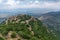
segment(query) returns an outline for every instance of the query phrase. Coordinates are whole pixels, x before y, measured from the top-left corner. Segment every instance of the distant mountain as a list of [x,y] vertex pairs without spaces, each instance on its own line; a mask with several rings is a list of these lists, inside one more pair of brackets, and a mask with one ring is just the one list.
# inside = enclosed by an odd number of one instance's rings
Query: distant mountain
[[52,30],[53,30],[59,34],[60,37],[60,11],[56,11],[58,12],[50,12],[46,14],[41,15],[39,19],[44,23]]
[[44,11],[44,7],[42,10],[42,8],[38,9],[40,8],[19,8],[10,10],[5,9],[1,9],[0,12],[0,14],[6,14],[11,15],[22,14],[26,14],[31,15],[35,17],[39,17],[40,15],[50,11],[47,10],[46,8]]
[[41,21],[34,17],[27,15],[14,15],[16,16],[12,16],[8,18],[6,18],[8,19],[1,24],[0,25],[0,40],[58,40],[56,35],[55,32],[52,31],[47,28]]

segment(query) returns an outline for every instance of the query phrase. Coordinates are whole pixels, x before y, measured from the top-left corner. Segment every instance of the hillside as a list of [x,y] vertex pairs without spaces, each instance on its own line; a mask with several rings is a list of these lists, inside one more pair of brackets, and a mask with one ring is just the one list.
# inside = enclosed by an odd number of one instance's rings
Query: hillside
[[14,15],[16,16],[12,16],[6,19],[7,20],[1,23],[3,24],[0,24],[0,40],[58,40],[56,34],[51,30],[50,30],[40,21],[38,19],[28,15]]
[[52,30],[54,30],[59,36],[60,38],[60,11],[56,11],[58,12],[50,12],[46,14],[43,14],[39,19],[44,23]]
[[5,18],[0,18],[0,23],[1,23],[7,19]]

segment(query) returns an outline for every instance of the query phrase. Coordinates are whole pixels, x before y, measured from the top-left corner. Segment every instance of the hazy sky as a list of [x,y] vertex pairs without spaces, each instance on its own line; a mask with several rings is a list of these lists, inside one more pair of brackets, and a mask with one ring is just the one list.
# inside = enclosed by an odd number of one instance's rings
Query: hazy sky
[[22,8],[49,8],[56,9],[60,9],[60,0],[0,0],[0,9],[9,9]]
[[37,8],[43,10],[48,10],[46,11],[50,10],[49,11],[53,10],[51,11],[60,10],[60,0],[0,0],[0,12],[2,10],[6,10],[4,9],[9,10],[10,10],[22,8],[24,9],[25,8]]

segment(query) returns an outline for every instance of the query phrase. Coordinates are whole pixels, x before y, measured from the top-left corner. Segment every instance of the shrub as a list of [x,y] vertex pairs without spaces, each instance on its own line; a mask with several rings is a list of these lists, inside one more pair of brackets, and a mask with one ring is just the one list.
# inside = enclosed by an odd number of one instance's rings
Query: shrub
[[11,36],[12,38],[16,38],[16,33],[12,33]]
[[4,40],[1,36],[0,39],[0,40]]

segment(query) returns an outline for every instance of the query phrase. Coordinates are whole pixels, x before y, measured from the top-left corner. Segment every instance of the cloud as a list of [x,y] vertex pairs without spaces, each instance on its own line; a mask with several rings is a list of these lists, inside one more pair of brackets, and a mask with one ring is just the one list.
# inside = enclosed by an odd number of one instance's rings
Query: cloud
[[5,0],[0,0],[0,9],[10,9],[23,8],[44,8],[49,9],[56,10],[60,9],[60,0],[7,0],[3,1]]
[[2,3],[2,0],[0,0],[0,3]]

